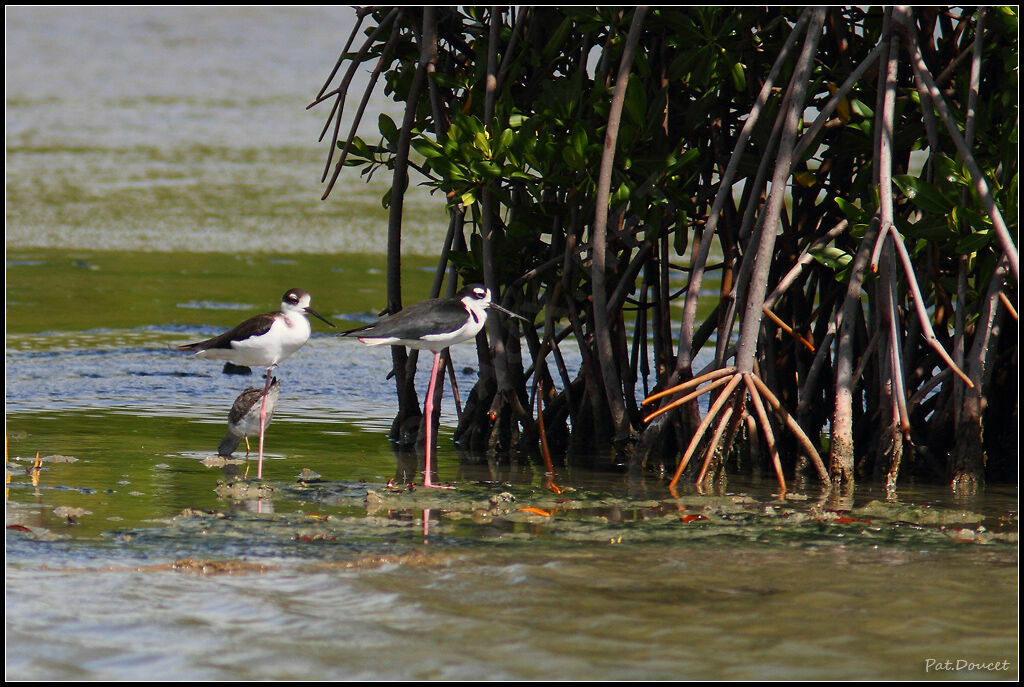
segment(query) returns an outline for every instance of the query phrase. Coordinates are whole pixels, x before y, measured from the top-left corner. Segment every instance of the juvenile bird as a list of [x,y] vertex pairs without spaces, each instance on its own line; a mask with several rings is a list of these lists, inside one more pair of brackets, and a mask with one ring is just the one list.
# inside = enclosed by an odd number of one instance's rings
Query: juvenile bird
[[330,326],[336,326],[310,308],[311,295],[303,289],[292,288],[282,296],[281,311],[261,314],[248,319],[231,329],[213,338],[195,343],[178,346],[178,350],[194,352],[197,357],[228,361],[237,365],[254,366],[263,366],[267,368],[260,413],[259,452],[257,477],[262,477],[262,462],[266,416],[267,397],[271,383],[271,371],[282,361],[294,353],[306,343],[311,333],[311,327],[306,315],[313,315]]

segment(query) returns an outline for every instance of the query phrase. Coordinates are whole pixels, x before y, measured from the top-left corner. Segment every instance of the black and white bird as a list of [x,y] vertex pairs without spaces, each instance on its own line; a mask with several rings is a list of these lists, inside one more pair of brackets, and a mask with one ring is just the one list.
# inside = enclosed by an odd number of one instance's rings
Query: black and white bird
[[433,483],[431,467],[433,400],[441,351],[452,345],[473,339],[485,325],[488,309],[498,310],[510,316],[527,321],[522,317],[493,302],[490,290],[481,285],[468,285],[453,298],[435,298],[414,304],[386,317],[374,324],[343,332],[341,336],[357,336],[359,341],[369,346],[400,345],[435,353],[425,404],[425,465],[424,486],[437,488],[443,486]]
[[[236,398],[228,415],[228,430],[218,447],[218,456],[231,456],[243,439],[246,445],[246,456],[248,457],[250,450],[248,438],[258,436],[261,430],[260,413],[264,395],[260,389],[255,387],[248,387]],[[264,432],[271,422],[280,393],[280,381],[274,376],[266,394],[266,402],[265,417],[261,427]]]
[[266,425],[267,397],[271,384],[271,375],[273,368],[300,349],[309,339],[312,330],[306,314],[313,315],[330,326],[336,326],[310,308],[311,295],[303,289],[294,288],[283,294],[280,311],[261,314],[248,319],[220,335],[204,341],[178,346],[178,350],[194,352],[197,357],[228,361],[238,365],[267,367],[266,380],[262,395],[260,414],[259,451],[257,477],[262,477],[262,460],[264,440],[264,429]]

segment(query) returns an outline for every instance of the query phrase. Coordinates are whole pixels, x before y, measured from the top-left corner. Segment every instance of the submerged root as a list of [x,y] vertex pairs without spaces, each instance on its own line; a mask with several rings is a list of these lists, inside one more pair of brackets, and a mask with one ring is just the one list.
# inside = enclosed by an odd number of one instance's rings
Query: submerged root
[[776,444],[765,405],[765,401],[795,438],[814,464],[823,485],[827,487],[830,483],[826,468],[813,443],[793,417],[755,373],[740,372],[731,367],[711,372],[650,396],[643,401],[643,406],[672,394],[690,392],[664,405],[645,418],[647,422],[720,387],[724,387],[697,428],[679,461],[674,475],[668,487],[674,494],[676,485],[691,458],[701,443],[709,427],[718,420],[707,446],[704,463],[697,481],[703,482],[711,458],[721,447],[725,429],[731,425],[733,420],[738,423],[750,415],[743,400],[748,394],[756,416],[755,423],[760,427],[770,454],[780,488],[780,497],[786,493],[786,485]]
[[544,424],[542,400],[543,398],[543,384],[539,384],[536,392],[537,414],[537,429],[540,441],[541,449],[541,454],[545,465],[544,486],[556,494],[561,494],[563,490],[554,483],[554,470]]
[[786,486],[782,471],[780,458],[768,416],[756,387],[750,378],[745,378],[745,384],[750,395],[751,401],[757,416],[753,424],[760,427],[765,440],[765,444],[768,449],[776,475],[778,479],[782,493],[786,492]]
[[[669,484],[670,490],[674,490],[677,482],[708,428],[716,416],[722,409],[742,380],[742,374],[733,374],[725,383],[725,389],[714,402],[705,417],[699,425],[678,464],[673,478]],[[694,398],[721,385],[717,382],[713,382],[703,389],[688,395]],[[667,412],[680,404],[677,402],[673,402],[655,412],[648,419]]]

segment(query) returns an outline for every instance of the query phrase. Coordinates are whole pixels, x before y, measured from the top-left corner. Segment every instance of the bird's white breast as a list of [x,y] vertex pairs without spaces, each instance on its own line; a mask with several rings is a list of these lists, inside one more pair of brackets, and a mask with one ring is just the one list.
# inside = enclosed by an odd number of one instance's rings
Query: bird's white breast
[[486,313],[475,313],[474,311],[473,316],[469,317],[464,325],[457,330],[443,334],[429,335],[424,335],[423,340],[429,344],[425,347],[435,350],[473,339],[482,329],[486,321]]
[[268,367],[279,363],[294,353],[306,343],[311,333],[311,326],[304,316],[294,313],[278,316],[269,330],[264,334],[242,340],[232,342],[233,353],[230,358],[232,362],[241,365]]

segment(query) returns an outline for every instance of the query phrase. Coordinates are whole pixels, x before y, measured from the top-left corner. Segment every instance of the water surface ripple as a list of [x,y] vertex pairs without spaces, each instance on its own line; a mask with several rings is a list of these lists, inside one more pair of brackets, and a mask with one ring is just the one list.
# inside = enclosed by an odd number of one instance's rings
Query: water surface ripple
[[[6,678],[16,680],[824,680],[1016,679],[1018,674],[1017,486],[992,485],[968,500],[954,501],[946,489],[905,480],[894,503],[865,483],[841,507],[820,501],[812,484],[794,484],[797,499],[776,500],[771,479],[737,475],[708,495],[669,496],[659,474],[626,474],[559,460],[554,478],[566,492],[549,492],[536,454],[489,461],[451,445],[456,405],[445,395],[438,451],[439,477],[460,487],[442,494],[388,490],[388,481],[416,471],[422,456],[394,451],[387,437],[396,408],[390,353],[331,336],[317,324],[309,344],[279,367],[282,397],[267,436],[263,483],[242,479],[247,466],[213,459],[231,403],[244,386],[260,384],[262,369],[247,377],[223,375],[219,364],[182,355],[172,345],[211,336],[249,315],[268,310],[287,287],[307,287],[320,311],[342,322],[369,321],[384,303],[382,258],[387,214],[381,203],[390,178],[343,175],[330,200],[319,201],[326,146],[316,141],[330,106],[306,110],[344,45],[355,13],[350,7],[20,7],[5,13],[7,330],[5,358],[7,469],[5,564]],[[403,286],[408,297],[425,294],[448,219],[442,203],[412,182],[403,219]],[[476,351],[463,345],[452,350],[463,403],[476,378]],[[373,101],[361,131],[374,141],[378,112],[400,117],[400,105],[381,95]],[[933,666],[963,660],[965,668],[937,672]],[[368,70],[359,71],[352,92],[360,94]],[[573,376],[580,365],[565,348]],[[260,500],[247,490],[273,489]]]

